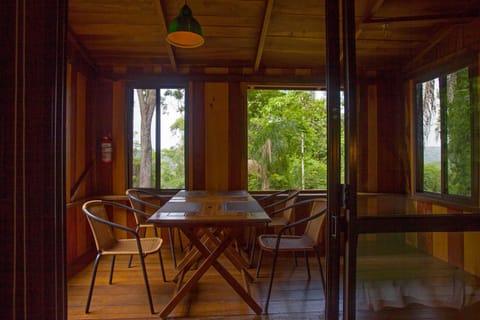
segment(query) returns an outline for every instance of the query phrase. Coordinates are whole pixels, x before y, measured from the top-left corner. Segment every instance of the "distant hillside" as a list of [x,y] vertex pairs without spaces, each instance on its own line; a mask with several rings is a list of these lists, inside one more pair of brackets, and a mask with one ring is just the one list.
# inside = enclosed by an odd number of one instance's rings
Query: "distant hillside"
[[440,162],[441,156],[441,147],[439,146],[437,147],[427,147],[425,148],[424,157],[424,164],[436,163]]

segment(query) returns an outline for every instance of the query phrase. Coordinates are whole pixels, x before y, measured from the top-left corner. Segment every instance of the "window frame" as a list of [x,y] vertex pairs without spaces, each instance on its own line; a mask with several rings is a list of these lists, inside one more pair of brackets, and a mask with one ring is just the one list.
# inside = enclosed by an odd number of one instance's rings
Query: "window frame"
[[[415,135],[415,195],[424,198],[448,203],[472,206],[478,205],[478,200],[479,180],[478,175],[479,171],[478,164],[479,140],[478,89],[477,81],[478,75],[478,66],[474,57],[469,56],[457,59],[453,62],[442,65],[414,79],[414,83],[413,87],[414,93]],[[417,89],[424,82],[439,78],[440,102],[440,120],[442,124],[446,123],[445,110],[445,103],[442,98],[445,96],[443,80],[449,74],[459,71],[464,68],[468,68],[471,118],[470,120],[471,128],[471,155],[470,159],[471,165],[471,196],[466,196],[449,194],[446,185],[447,166],[445,145],[446,134],[445,130],[441,130],[440,138],[441,146],[441,191],[437,193],[423,190],[424,174],[423,152],[424,148],[423,127],[423,110],[422,91]]]
[[[184,177],[185,175],[184,188],[189,185],[189,174],[188,170],[189,166],[188,140],[189,122],[189,87],[187,83],[180,82],[176,83],[166,82],[136,82],[126,85],[126,116],[125,121],[126,133],[126,146],[125,150],[126,168],[125,168],[127,188],[133,188],[132,174],[133,168],[133,149],[134,127],[133,123],[134,101],[134,89],[154,89],[158,91],[157,96],[160,97],[160,89],[184,89]],[[142,189],[151,189],[169,192],[175,192],[181,189],[161,188],[161,153],[158,153],[155,161],[156,182],[155,186]],[[156,143],[155,148],[160,151],[161,131],[161,118],[160,105],[161,99],[156,99],[156,108],[155,112],[156,130],[154,134]]]

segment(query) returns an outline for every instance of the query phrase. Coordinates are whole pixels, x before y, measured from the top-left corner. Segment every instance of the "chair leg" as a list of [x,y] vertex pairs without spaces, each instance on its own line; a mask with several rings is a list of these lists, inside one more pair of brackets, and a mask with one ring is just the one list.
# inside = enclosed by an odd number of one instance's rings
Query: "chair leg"
[[253,268],[255,256],[256,244],[257,231],[255,227],[252,227],[252,230],[253,236],[251,240],[250,249],[250,253],[249,266]]
[[112,257],[111,266],[109,280],[109,284],[113,284],[112,283],[114,268],[116,257],[114,254]]
[[164,266],[163,260],[162,256],[161,251],[160,249],[158,253],[159,257],[160,264],[162,275],[163,281],[166,282],[167,282]]
[[143,273],[144,280],[146,288],[151,313],[154,314],[155,312],[153,305],[153,303],[150,288],[145,264],[144,257],[141,251],[139,249],[139,257]]
[[325,295],[325,279],[323,271],[323,267],[322,266],[320,254],[317,247],[316,249],[315,247],[315,252],[319,266],[321,278],[322,283],[322,287]]
[[311,275],[309,263],[309,260],[307,251],[304,251],[304,254],[306,266],[307,270],[308,278],[309,281],[311,279]]
[[179,246],[182,253],[184,252],[184,248],[182,238],[182,234],[180,229],[177,229],[177,231],[179,242]]
[[101,255],[102,254],[98,253],[95,259],[92,272],[90,288],[89,289],[87,300],[85,308],[85,313],[89,313],[89,309],[94,286],[99,262]]
[[[298,259],[297,252],[295,251],[292,253],[294,258],[295,263],[295,267],[298,267]],[[287,231],[289,235],[294,235],[294,234],[291,229],[288,229]]]
[[275,251],[274,254],[272,265],[272,269],[270,277],[269,286],[268,290],[267,297],[264,310],[265,313],[268,314],[268,310],[269,302],[271,294],[272,287],[273,285],[273,281],[276,267],[276,263],[278,255],[278,251]]
[[258,279],[260,270],[262,264],[263,256],[263,250],[260,250],[259,255],[256,271],[256,276]]
[[244,250],[247,252],[249,252],[251,248],[252,236],[252,231],[254,227],[250,226],[249,228],[248,226],[247,237],[246,242],[244,246]]
[[[133,259],[133,255],[130,255],[128,263],[128,268],[131,268],[132,263]],[[154,227],[154,231],[155,237],[158,237],[158,234],[157,229],[158,228]],[[147,236],[146,235],[146,230],[147,229],[143,228],[144,232],[143,233],[143,237]],[[137,230],[139,233],[139,235],[141,231],[139,227],[139,226],[137,226]]]
[[173,262],[174,267],[175,269],[177,268],[177,264],[175,252],[174,243],[174,234],[171,227],[168,228],[168,233],[170,246],[170,250]]

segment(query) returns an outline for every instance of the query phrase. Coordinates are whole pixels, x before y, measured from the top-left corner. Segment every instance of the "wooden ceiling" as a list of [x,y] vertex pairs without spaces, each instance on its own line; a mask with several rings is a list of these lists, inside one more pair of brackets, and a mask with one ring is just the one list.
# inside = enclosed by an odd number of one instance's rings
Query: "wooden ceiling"
[[[68,10],[69,18],[69,38],[91,66],[101,73],[124,73],[134,70],[143,73],[178,72],[208,68],[240,68],[254,72],[271,68],[302,69],[323,69],[325,62],[325,0],[188,0],[187,3],[202,27],[206,43],[201,47],[193,49],[181,49],[170,46],[165,40],[168,24],[174,19],[185,2],[181,0],[70,0]],[[453,26],[469,22],[479,17],[479,0],[356,0],[356,29],[357,65],[371,68],[402,64],[420,55],[449,32]]]

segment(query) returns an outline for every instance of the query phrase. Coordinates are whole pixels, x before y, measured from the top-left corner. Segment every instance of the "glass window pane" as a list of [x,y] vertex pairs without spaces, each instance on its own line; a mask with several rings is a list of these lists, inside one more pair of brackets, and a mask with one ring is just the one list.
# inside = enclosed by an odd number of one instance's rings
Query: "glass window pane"
[[155,125],[156,93],[156,89],[134,89],[133,131],[132,182],[132,187],[144,187],[146,188],[155,186],[155,176],[154,172],[155,164],[155,155],[153,151],[155,144]]
[[440,193],[441,191],[441,139],[440,134],[441,130],[440,119],[439,79],[437,78],[432,80],[422,83],[423,127],[423,139],[424,143],[423,148],[423,187],[424,191]]
[[446,104],[447,160],[447,185],[449,194],[471,196],[471,125],[470,98],[468,69],[465,68],[454,73],[447,75],[446,82]]
[[161,149],[161,171],[160,175],[161,179],[161,189],[179,189],[185,187],[185,161],[184,157],[185,153],[184,142],[184,127],[185,89],[161,89],[161,139],[160,143]]
[[[132,187],[171,189],[180,189],[185,187],[185,159],[184,136],[185,126],[184,122],[185,98],[185,88],[156,88],[154,89],[133,89],[134,102],[133,111],[132,157],[131,172]],[[161,98],[158,102],[157,94]]]

